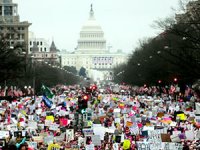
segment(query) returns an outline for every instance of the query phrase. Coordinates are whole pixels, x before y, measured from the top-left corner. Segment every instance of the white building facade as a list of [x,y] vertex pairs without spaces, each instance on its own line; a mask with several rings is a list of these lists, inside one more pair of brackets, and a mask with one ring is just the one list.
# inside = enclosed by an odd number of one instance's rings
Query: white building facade
[[51,45],[49,45],[49,43],[46,39],[42,38],[36,38],[34,34],[35,33],[30,32],[29,35],[29,44],[28,48],[29,52],[29,56],[31,57],[33,62],[42,63],[50,64],[54,66],[61,66],[61,59],[58,53],[59,53],[59,51],[56,47],[54,41],[51,42]]
[[101,27],[97,22],[95,19],[93,9],[91,4],[91,8],[89,18],[87,21],[83,26],[80,32],[80,38],[78,39],[78,43],[77,47],[75,51],[71,53],[61,53],[62,59],[62,66],[74,66],[79,71],[82,66],[86,69],[88,77],[94,78],[92,79],[94,80],[111,80],[112,78],[112,71],[114,67],[122,63],[126,63],[127,59],[128,59],[128,55],[119,50],[115,53],[111,53],[107,48],[106,50],[106,40],[104,37],[104,33]]

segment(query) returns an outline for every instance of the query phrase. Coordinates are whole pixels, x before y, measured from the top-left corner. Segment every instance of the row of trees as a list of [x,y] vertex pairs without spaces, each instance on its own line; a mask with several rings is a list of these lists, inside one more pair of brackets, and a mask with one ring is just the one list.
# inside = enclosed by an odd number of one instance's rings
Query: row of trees
[[53,67],[44,63],[36,63],[38,62],[33,63],[32,58],[28,58],[25,51],[24,45],[17,43],[13,46],[9,46],[11,45],[10,41],[9,34],[4,34],[0,36],[0,85],[1,87],[8,86],[15,86],[19,87],[30,86],[35,87],[36,92],[40,92],[41,85],[44,84],[48,86],[54,86],[58,84],[62,84],[69,85],[79,83],[81,79],[74,70],[73,68],[66,68],[64,69]]
[[139,47],[134,51],[129,60],[127,64],[124,64],[115,68],[114,70],[115,78],[115,82],[123,82],[134,85],[153,84],[160,83],[167,84],[173,82],[173,78],[177,78],[180,84],[191,84],[195,81],[200,78],[200,13],[200,9],[197,4],[200,2],[199,0],[196,2],[190,2],[186,5],[188,6],[184,13],[175,17],[179,18],[168,18],[164,20],[160,20],[156,22],[157,27],[162,28],[163,32],[156,37],[145,40],[141,42]]

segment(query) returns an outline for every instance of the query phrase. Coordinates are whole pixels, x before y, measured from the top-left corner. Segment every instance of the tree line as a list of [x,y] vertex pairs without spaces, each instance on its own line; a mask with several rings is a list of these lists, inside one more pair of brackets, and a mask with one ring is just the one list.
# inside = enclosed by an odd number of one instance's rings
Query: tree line
[[131,55],[127,63],[128,64],[123,64],[114,68],[114,81],[119,83],[124,82],[128,84],[135,85],[140,85],[147,84],[151,85],[160,84],[168,84],[173,83],[175,78],[176,78],[179,84],[188,84],[190,85],[200,78],[200,14],[200,7],[198,7],[199,0],[197,1],[192,1],[188,2],[184,8],[186,8],[182,14],[178,14],[174,17],[156,21],[156,25],[159,29],[163,29],[160,34],[153,38],[146,39],[140,42],[140,44]]

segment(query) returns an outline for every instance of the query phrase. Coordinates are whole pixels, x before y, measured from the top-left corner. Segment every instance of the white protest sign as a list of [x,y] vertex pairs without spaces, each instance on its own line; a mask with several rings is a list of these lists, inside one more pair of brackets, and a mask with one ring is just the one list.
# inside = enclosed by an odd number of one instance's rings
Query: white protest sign
[[115,108],[113,112],[116,113],[120,113],[120,109],[119,108]]
[[9,126],[10,129],[9,130],[13,131],[17,131],[18,130],[17,125],[13,124]]
[[49,126],[54,123],[52,122],[54,121],[49,120],[45,120],[45,126]]
[[45,144],[49,144],[53,143],[54,137],[55,136],[46,136],[48,137],[44,137],[44,142]]
[[37,122],[33,121],[29,121],[27,126],[34,129],[37,129]]
[[143,131],[154,131],[154,126],[144,126],[143,129]]
[[34,149],[37,149],[37,144],[39,143],[35,142],[27,142],[30,147]]
[[162,149],[165,150],[182,150],[183,148],[183,146],[179,143],[163,142],[162,143]]
[[109,133],[113,133],[114,134],[115,129],[111,128],[105,128],[105,132]]
[[178,134],[174,134],[170,136],[171,141],[174,142],[181,142],[181,141]]
[[196,107],[196,111],[195,114],[200,114],[200,103],[195,103]]
[[44,129],[44,124],[38,124],[38,127],[42,129]]
[[34,136],[32,137],[34,141],[40,143],[38,142],[43,142],[43,140],[44,140],[42,136]]
[[56,142],[60,142],[64,141],[65,135],[67,133],[63,133],[59,136],[55,136],[54,138]]
[[91,136],[92,140],[92,143],[96,146],[101,146],[101,142],[100,135],[93,135]]
[[41,114],[42,113],[42,109],[38,109],[35,111],[37,115]]
[[138,150],[150,150],[150,143],[146,142],[138,142],[136,143],[137,145]]
[[67,129],[66,132],[66,140],[69,141],[74,140],[74,129]]
[[89,128],[85,128],[87,129],[83,129],[84,136],[89,136],[93,135],[93,129]]
[[113,149],[116,150],[120,149],[119,148],[119,147],[118,143],[114,143],[113,145]]
[[195,136],[193,131],[191,130],[186,130],[185,133],[186,139],[192,141],[194,140]]
[[79,137],[78,138],[78,144],[79,146],[84,145],[86,145],[86,141],[85,138]]
[[49,130],[53,130],[54,131],[58,130],[59,125],[54,123],[49,126]]
[[86,150],[94,150],[94,144],[89,144],[91,145],[86,145]]
[[9,131],[0,131],[0,139],[7,138],[8,138],[10,134],[9,135]]
[[69,114],[69,118],[74,119],[74,114]]
[[173,121],[170,123],[170,127],[171,126],[175,127],[177,124],[178,123]]
[[120,123],[120,118],[115,118],[115,123]]
[[34,116],[32,115],[28,115],[28,120],[34,121],[32,120],[34,120]]
[[17,124],[17,120],[15,118],[11,118],[12,122],[15,124]]
[[105,130],[105,128],[103,127],[93,127],[94,135],[100,135],[101,140],[104,140]]
[[162,147],[161,143],[162,143],[161,135],[159,130],[152,130],[154,131],[149,130],[148,133],[148,142],[152,144],[150,144],[150,149],[153,150],[157,150],[161,148]]

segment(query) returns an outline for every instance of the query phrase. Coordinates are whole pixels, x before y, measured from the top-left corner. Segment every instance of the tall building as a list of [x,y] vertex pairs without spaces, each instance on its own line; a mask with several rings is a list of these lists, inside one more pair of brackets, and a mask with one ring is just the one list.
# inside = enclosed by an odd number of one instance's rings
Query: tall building
[[118,65],[127,61],[128,55],[122,52],[122,50],[119,50],[115,53],[111,53],[106,47],[106,40],[104,37],[104,33],[101,27],[97,22],[94,15],[94,11],[92,5],[91,6],[89,14],[89,18],[86,22],[82,27],[80,33],[80,38],[79,36],[77,47],[74,52],[70,53],[61,53],[62,59],[62,66],[74,66],[79,71],[81,67],[85,68],[87,72],[87,75],[95,80],[111,80],[112,78],[112,71],[114,67]]
[[23,45],[26,51],[26,54],[28,54],[28,29],[31,24],[27,21],[25,21],[21,22],[18,13],[18,4],[13,3],[12,0],[0,0],[0,32],[1,36],[3,34],[8,36],[8,40],[10,45],[10,47],[14,47],[17,44]]

